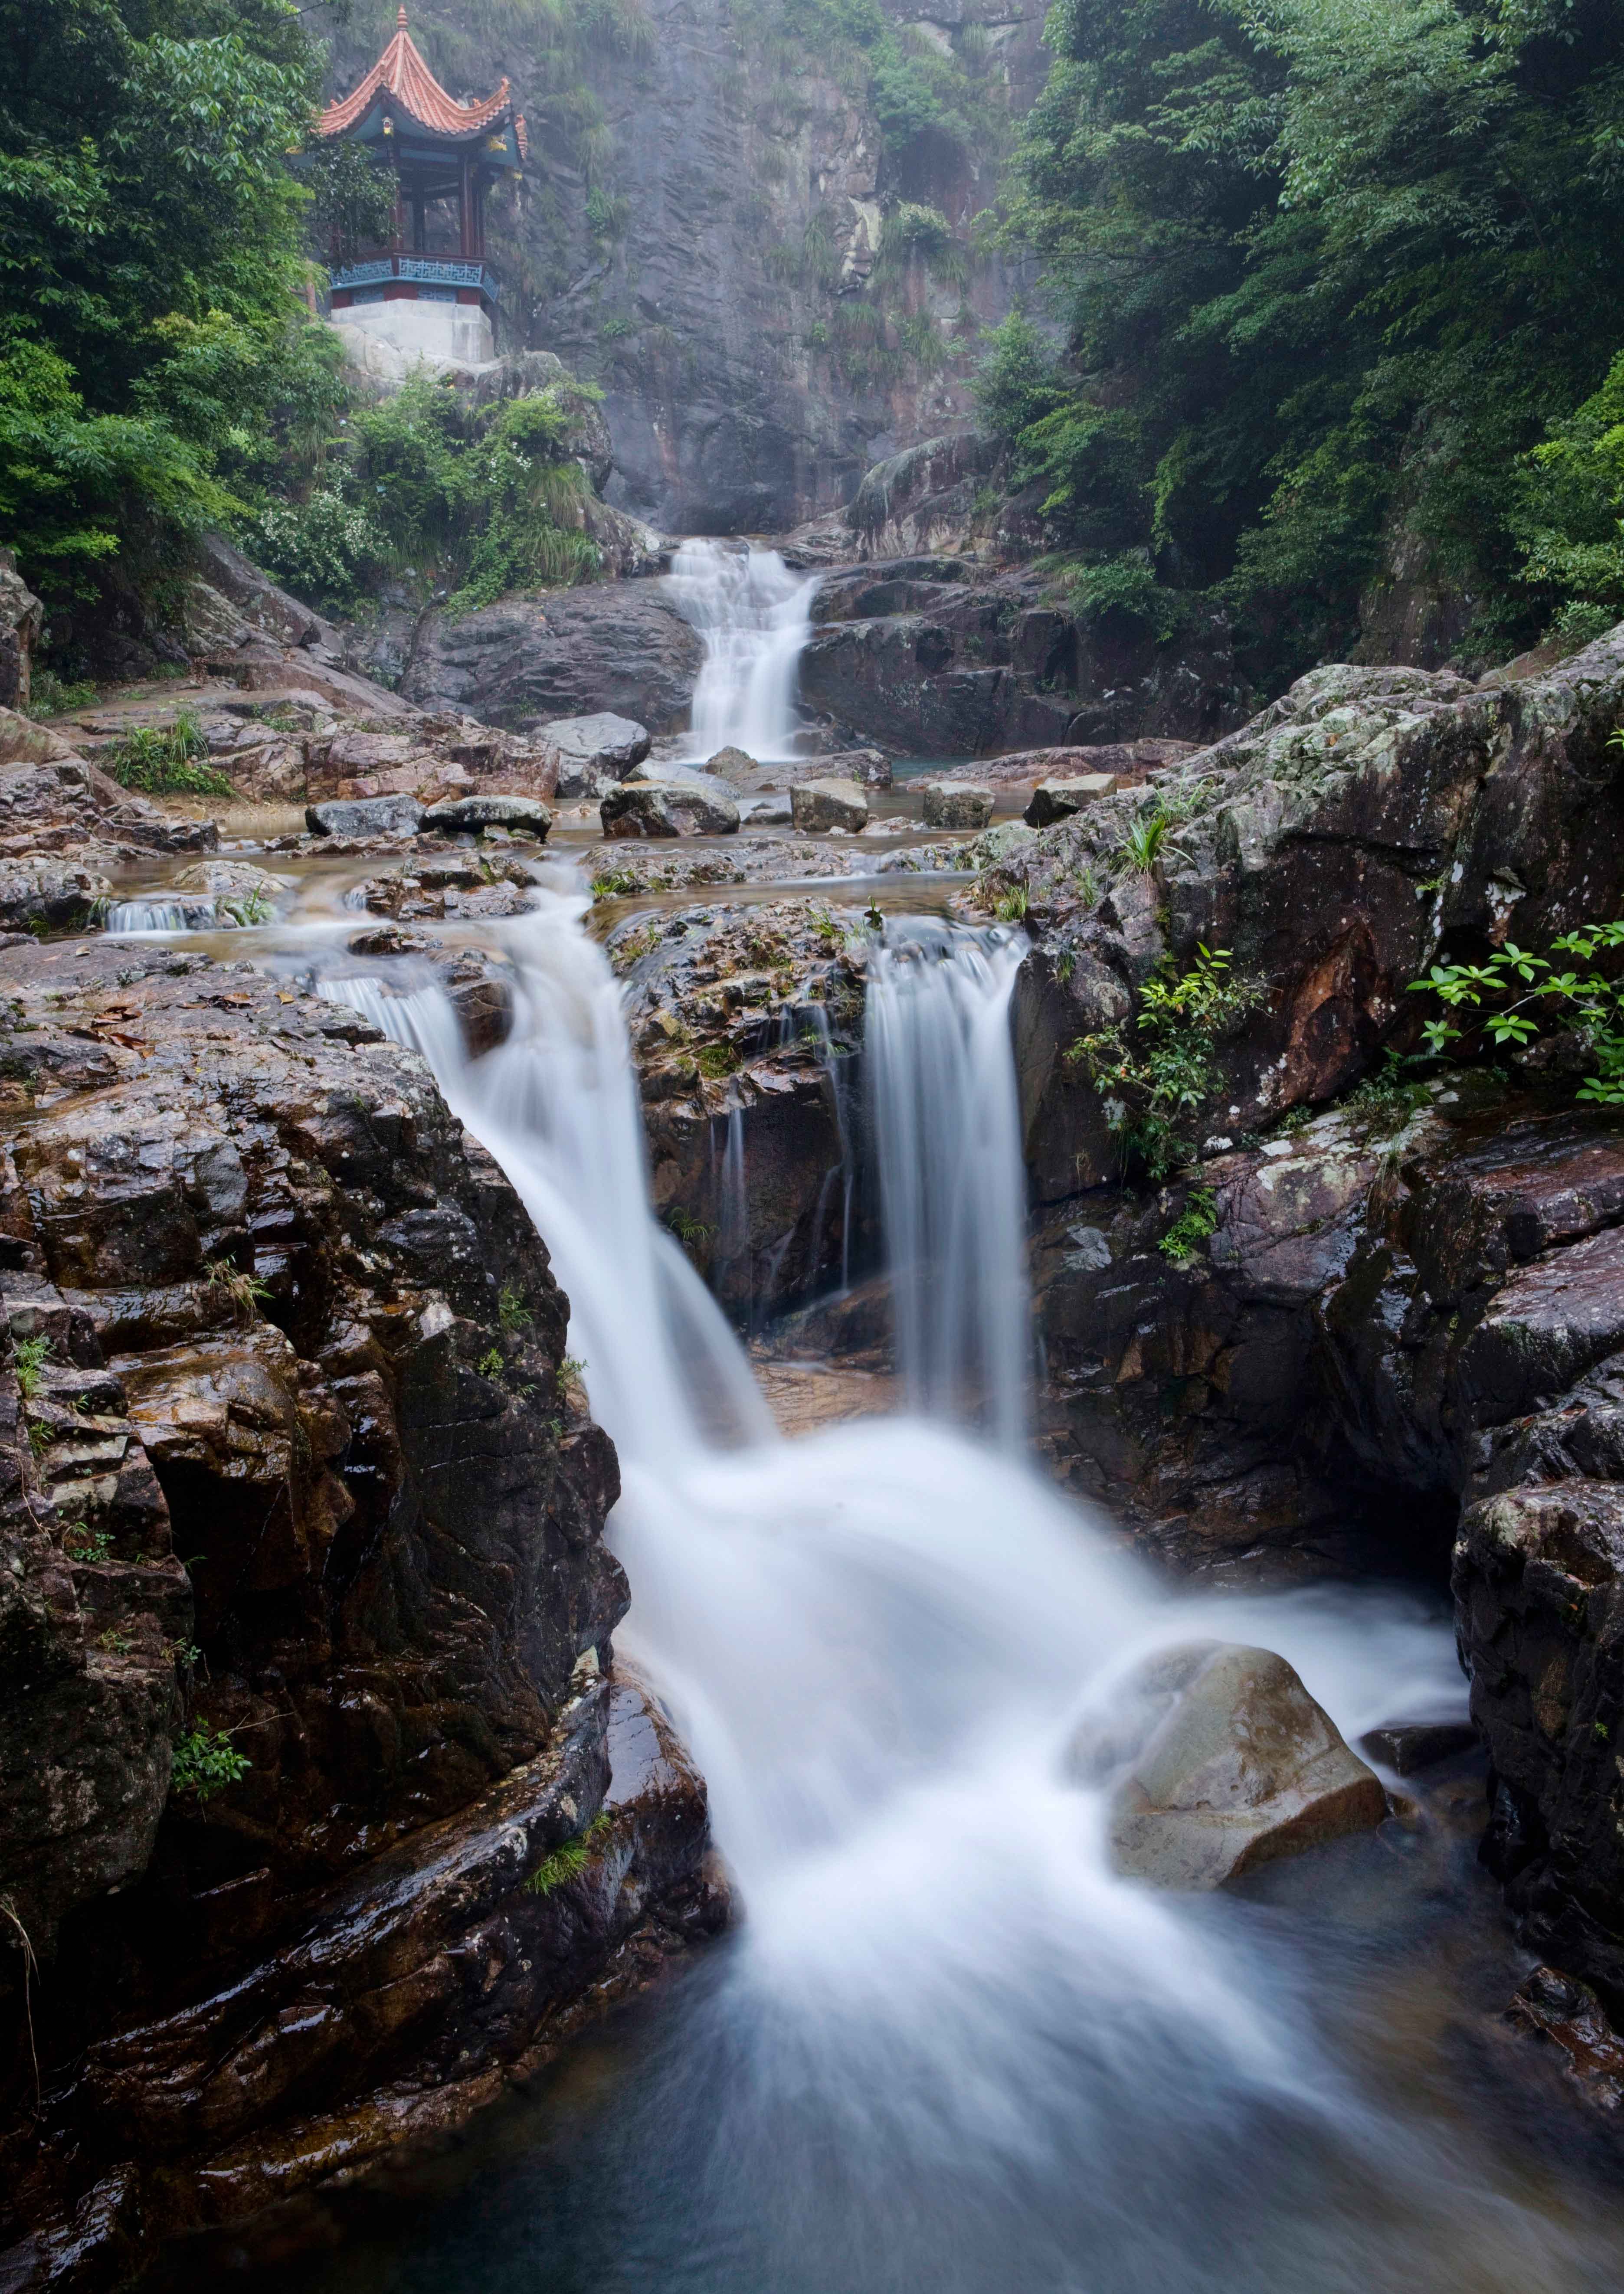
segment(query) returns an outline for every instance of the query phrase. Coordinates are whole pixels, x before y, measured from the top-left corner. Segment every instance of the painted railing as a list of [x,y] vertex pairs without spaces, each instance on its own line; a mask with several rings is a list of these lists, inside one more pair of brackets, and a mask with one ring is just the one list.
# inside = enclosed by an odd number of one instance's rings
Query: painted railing
[[352,289],[398,280],[442,288],[479,288],[492,302],[499,299],[497,276],[489,265],[483,262],[408,254],[388,254],[362,259],[332,270],[329,275],[332,289]]

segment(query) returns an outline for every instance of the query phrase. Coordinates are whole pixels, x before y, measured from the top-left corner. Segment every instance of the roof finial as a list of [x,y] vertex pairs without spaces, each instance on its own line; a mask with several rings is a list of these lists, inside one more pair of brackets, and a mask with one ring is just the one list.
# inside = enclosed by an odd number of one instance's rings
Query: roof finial
[[403,30],[408,25],[408,14],[405,6],[402,4],[397,12],[397,26]]

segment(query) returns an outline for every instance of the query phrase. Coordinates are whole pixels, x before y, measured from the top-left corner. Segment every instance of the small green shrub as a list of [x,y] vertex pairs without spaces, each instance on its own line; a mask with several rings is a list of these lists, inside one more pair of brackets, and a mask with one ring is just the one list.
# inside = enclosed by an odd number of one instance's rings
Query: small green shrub
[[1252,992],[1229,977],[1230,953],[1199,946],[1196,964],[1181,974],[1169,956],[1143,987],[1132,1044],[1120,1025],[1082,1037],[1063,1055],[1067,1065],[1083,1064],[1100,1096],[1108,1124],[1127,1154],[1138,1156],[1153,1179],[1162,1179],[1185,1159],[1191,1148],[1194,1121],[1221,1081],[1216,1053],[1217,1037],[1250,1006]]
[[1019,885],[1009,890],[995,899],[994,912],[998,921],[1012,924],[1023,922],[1028,914],[1030,896],[1027,886]]
[[607,1813],[601,1811],[581,1832],[549,1852],[524,1883],[524,1892],[533,1897],[546,1897],[561,1885],[581,1875],[589,1861],[591,1844],[608,1829],[612,1820]]
[[659,947],[662,935],[658,922],[651,920],[614,941],[610,951],[613,964],[617,972],[627,972]]
[[171,1789],[174,1794],[192,1794],[200,1803],[240,1779],[252,1765],[247,1757],[232,1748],[228,1733],[196,1727],[176,1743],[172,1753]]
[[516,1285],[508,1283],[501,1286],[498,1294],[498,1320],[502,1329],[511,1333],[532,1325],[533,1318],[524,1303],[524,1296]]
[[556,1374],[556,1382],[561,1389],[583,1379],[589,1365],[583,1359],[566,1354],[560,1362]]
[[680,1207],[673,1207],[665,1214],[665,1223],[669,1229],[686,1248],[702,1246],[712,1231],[709,1225],[696,1219]]
[[1190,800],[1158,793],[1149,805],[1143,809],[1126,830],[1116,849],[1116,858],[1143,873],[1149,873],[1154,866],[1173,828],[1189,817],[1191,807]]
[[146,795],[184,794],[230,798],[235,793],[230,781],[220,771],[194,761],[207,756],[207,744],[194,717],[187,711],[179,711],[170,728],[135,728],[119,742],[105,760],[110,773],[121,786]]
[[31,679],[28,716],[38,721],[80,711],[94,704],[98,695],[93,683],[63,681],[49,670],[36,669]]
[[262,1278],[227,1261],[212,1261],[207,1263],[206,1278],[209,1286],[223,1292],[231,1305],[236,1319],[242,1327],[249,1327],[257,1320],[262,1302],[271,1296],[269,1287]]
[[[1577,1090],[1578,1100],[1610,1106],[1624,1106],[1624,978],[1612,978],[1594,967],[1596,957],[1624,948],[1624,921],[1587,924],[1550,942],[1551,955],[1576,960],[1574,964],[1558,972],[1549,961],[1509,943],[1482,964],[1434,964],[1427,978],[1409,983],[1411,992],[1435,995],[1446,1007],[1446,1016],[1425,1022],[1423,1031],[1428,1050],[1437,1055],[1474,1036],[1496,1048],[1526,1045],[1538,1037],[1547,1014],[1572,1028],[1596,1066]],[[1468,1021],[1466,1029],[1456,1026],[1447,1013],[1458,1013]],[[1613,735],[1613,744],[1624,748],[1624,733]]]
[[42,1370],[53,1351],[53,1342],[47,1336],[41,1335],[14,1341],[13,1353],[20,1393],[25,1400],[33,1398],[38,1389]]
[[702,1075],[711,1080],[719,1080],[735,1072],[740,1064],[739,1053],[731,1043],[720,1042],[702,1045],[694,1054],[695,1064]]
[[476,1367],[479,1375],[489,1379],[493,1379],[501,1376],[505,1369],[505,1360],[499,1347],[492,1346],[478,1361]]
[[248,893],[231,896],[217,901],[217,911],[242,928],[262,925],[275,919],[274,900],[264,887],[256,887]]
[[263,508],[244,537],[251,554],[274,578],[296,593],[336,612],[353,611],[369,575],[387,560],[389,541],[369,509],[345,493],[342,470],[329,483],[314,485],[303,501],[272,501]]
[[1363,1119],[1371,1128],[1393,1129],[1402,1124],[1411,1113],[1426,1103],[1430,1096],[1426,1084],[1417,1079],[1405,1080],[1405,1062],[1396,1051],[1388,1048],[1382,1066],[1368,1074],[1347,1094],[1344,1103],[1348,1111]]
[[69,1524],[63,1536],[63,1550],[69,1559],[82,1564],[97,1565],[104,1563],[110,1556],[112,1541],[107,1530],[91,1530],[82,1523]]
[[609,869],[601,871],[591,878],[589,889],[594,901],[633,894],[641,889],[638,878],[628,869]]
[[1158,1249],[1177,1265],[1186,1265],[1198,1254],[1202,1246],[1215,1231],[1218,1224],[1214,1192],[1209,1188],[1197,1188],[1191,1193],[1180,1217],[1159,1241]]

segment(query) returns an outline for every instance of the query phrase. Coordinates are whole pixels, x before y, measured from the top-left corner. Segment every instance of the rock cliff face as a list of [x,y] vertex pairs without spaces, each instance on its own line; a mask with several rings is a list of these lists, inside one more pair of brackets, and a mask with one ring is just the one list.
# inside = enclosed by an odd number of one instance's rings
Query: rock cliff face
[[[784,10],[725,0],[662,0],[599,13],[598,35],[564,53],[553,20],[474,7],[470,0],[419,0],[412,34],[451,85],[510,76],[529,115],[533,170],[521,206],[494,214],[493,257],[506,272],[516,347],[547,349],[603,387],[615,461],[607,500],[671,533],[781,532],[851,499],[868,461],[964,420],[978,330],[1004,314],[1019,274],[968,251],[970,218],[995,202],[997,167],[987,153],[926,130],[888,148],[861,52],[834,56],[816,28]],[[926,15],[886,0],[881,20],[926,56],[962,59],[993,115],[1019,118],[1041,84],[1043,8],[998,0],[954,0]],[[958,254],[934,272],[923,251],[875,274],[887,211],[927,205],[949,226]],[[335,44],[336,84],[347,87],[378,53],[394,11],[361,7]],[[924,356],[909,354],[908,321],[931,336]]]
[[876,562],[824,575],[813,607],[814,630],[801,661],[800,699],[848,738],[876,741],[914,755],[978,755],[1149,736],[1208,740],[1240,723],[1246,702],[1222,624],[1215,621],[1206,642],[1159,647],[1147,637],[1116,639],[1108,629],[1084,624],[1052,595],[1042,577],[1027,568],[987,569],[967,557],[937,556]]
[[[1142,1540],[1181,1568],[1222,1574],[1368,1566],[1373,1556],[1440,1578],[1449,1555],[1474,1720],[1495,1763],[1488,1858],[1507,1881],[1529,1940],[1624,2012],[1624,1892],[1615,1848],[1624,1684],[1617,1662],[1624,1340],[1624,1143],[1612,1113],[1574,1107],[1575,1046],[1531,1049],[1507,1071],[1446,1070],[1420,1084],[1371,1071],[1387,1045],[1413,1042],[1419,1017],[1405,989],[1435,957],[1478,959],[1511,937],[1531,948],[1624,902],[1624,793],[1610,738],[1624,700],[1624,630],[1545,674],[1480,691],[1445,673],[1323,670],[1218,745],[1056,827],[988,849],[982,898],[1022,891],[1035,946],[1018,987],[1017,1037],[1038,1223],[1036,1271],[1047,1373],[1044,1441],[1064,1478],[1118,1509]],[[1158,964],[1189,965],[1201,945],[1229,951],[1247,999],[1215,1040],[1197,1163],[1162,1191],[1124,1190],[1106,1100],[1071,1047],[1131,1018]],[[1128,840],[1155,809],[1167,825],[1149,867]]]
[[81,940],[6,949],[0,1200],[0,1817],[8,1946],[0,1957],[7,2041],[0,2226],[9,2286],[124,2278],[162,2237],[236,2223],[414,2135],[453,2125],[564,2028],[589,1981],[609,1997],[722,1913],[704,1869],[704,1794],[645,1691],[612,1672],[610,1637],[628,1594],[600,1534],[617,1467],[563,1359],[567,1310],[540,1243],[502,1173],[451,1118],[425,1068],[347,1011],[205,960]]

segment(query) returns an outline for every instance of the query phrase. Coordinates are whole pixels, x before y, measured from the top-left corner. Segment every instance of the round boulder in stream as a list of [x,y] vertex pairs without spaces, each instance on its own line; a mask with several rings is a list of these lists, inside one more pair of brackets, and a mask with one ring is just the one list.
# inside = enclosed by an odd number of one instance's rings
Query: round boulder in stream
[[1108,1730],[1086,1722],[1073,1745],[1074,1768],[1091,1782],[1116,1777],[1109,1823],[1115,1860],[1121,1872],[1171,1890],[1211,1891],[1271,1860],[1299,1853],[1380,1823],[1387,1811],[1384,1790],[1284,1659],[1271,1651],[1240,1645],[1202,1643],[1164,1653],[1141,1668],[1128,1690],[1128,1705]]

